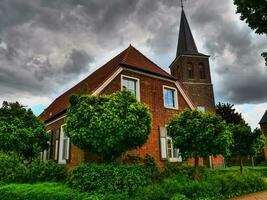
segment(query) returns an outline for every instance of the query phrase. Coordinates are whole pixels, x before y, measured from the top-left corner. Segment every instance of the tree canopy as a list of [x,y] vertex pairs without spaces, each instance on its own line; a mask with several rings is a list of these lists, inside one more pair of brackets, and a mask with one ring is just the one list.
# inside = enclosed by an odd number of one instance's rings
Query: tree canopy
[[[265,0],[234,0],[234,3],[237,7],[237,13],[241,14],[240,18],[248,24],[250,28],[254,30],[258,34],[267,34],[267,1]],[[262,56],[265,60],[266,67],[267,65],[267,52],[263,52]]]
[[238,124],[242,121],[243,121],[242,115],[239,113],[233,108],[234,106],[233,104],[225,103],[227,104],[222,103],[218,103],[216,106],[216,114],[222,117],[223,121],[224,119],[227,124]]
[[198,173],[199,157],[207,157],[211,155],[220,155],[218,154],[227,155],[230,153],[230,147],[232,140],[232,135],[225,122],[218,116],[212,113],[206,112],[201,112],[197,110],[192,111],[186,110],[173,117],[167,127],[168,133],[172,138],[174,146],[180,150],[182,154],[183,158],[187,158],[192,157],[195,159],[195,179],[198,179]]
[[66,132],[71,138],[72,142],[80,148],[103,157],[107,160],[112,160],[116,158],[126,151],[135,149],[142,146],[147,141],[151,128],[152,118],[148,106],[136,100],[130,91],[121,91],[108,96],[97,96],[73,95],[70,99],[70,105],[67,112]]
[[46,132],[45,126],[43,122],[34,115],[31,110],[26,108],[18,103],[19,102],[13,103],[3,102],[2,108],[1,106],[0,111],[0,150],[1,150],[7,153],[11,152],[15,152],[24,158],[30,160],[40,154],[40,152],[47,148],[47,141],[49,140],[49,136]]
[[265,137],[261,130],[260,129],[256,129],[252,132],[251,128],[244,120],[240,123],[235,125],[230,126],[233,134],[233,144],[231,148],[231,151],[233,155],[239,156],[240,162],[240,170],[242,174],[243,168],[243,158],[245,157],[254,156],[261,151],[265,143]]

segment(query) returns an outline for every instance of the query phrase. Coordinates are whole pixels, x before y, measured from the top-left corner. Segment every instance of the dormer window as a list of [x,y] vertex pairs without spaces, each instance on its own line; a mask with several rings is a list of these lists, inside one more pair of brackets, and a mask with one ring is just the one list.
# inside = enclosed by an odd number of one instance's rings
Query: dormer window
[[193,64],[192,63],[188,63],[187,66],[188,79],[194,79],[194,73]]
[[204,66],[201,62],[199,65],[199,71],[200,79],[206,79],[206,75]]

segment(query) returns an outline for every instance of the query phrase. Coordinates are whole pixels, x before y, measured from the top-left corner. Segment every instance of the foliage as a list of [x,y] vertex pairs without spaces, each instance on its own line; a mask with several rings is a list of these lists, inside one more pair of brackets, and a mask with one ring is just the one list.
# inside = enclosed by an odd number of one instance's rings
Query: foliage
[[221,200],[240,195],[252,192],[260,191],[264,189],[264,182],[261,176],[257,174],[253,173],[244,173],[242,176],[238,173],[227,172],[225,173],[211,173],[208,177],[197,182],[183,175],[175,176],[165,179],[161,183],[153,185],[150,185],[137,191],[133,199],[141,200],[166,200],[173,199],[177,198],[195,200]]
[[154,157],[150,156],[151,155],[146,155],[145,159],[144,160],[144,167],[147,172],[152,179],[156,179],[159,175],[159,171],[155,160]]
[[109,192],[126,193],[130,194],[139,188],[144,186],[150,183],[150,179],[149,174],[141,166],[129,165],[107,164],[81,164],[81,165],[72,169],[70,176],[68,178],[67,182],[69,186],[76,189],[80,191],[89,192],[105,193]]
[[232,135],[225,122],[222,121],[221,118],[212,113],[206,112],[204,113],[197,110],[192,111],[188,110],[185,110],[172,118],[170,122],[167,127],[168,134],[172,137],[174,146],[180,149],[183,156],[183,158],[187,158],[192,157],[195,159],[195,179],[198,179],[198,172],[199,164],[198,162],[200,157],[207,157],[210,155],[215,155],[221,154],[225,155],[229,154],[229,148],[231,144],[232,140]]
[[[267,11],[266,13],[267,8],[267,4],[266,0],[253,0],[255,1],[247,0],[234,0],[234,3],[237,7],[237,13],[241,14],[240,18],[247,23],[250,27],[252,29],[258,34],[267,34]],[[263,52],[261,55],[265,60],[265,64],[267,67],[267,52]]]
[[29,172],[28,168],[24,165],[19,157],[15,154],[10,154],[10,155],[0,152],[0,182],[7,183],[12,183],[16,182],[17,183],[23,183],[28,181],[29,175],[28,177]]
[[262,149],[265,143],[265,137],[261,130],[259,129],[255,129],[252,133],[250,126],[243,121],[239,124],[235,125],[232,126],[233,140],[234,141],[231,150],[232,153],[239,156],[240,158],[240,169],[242,174],[243,168],[243,162],[242,164],[243,157],[253,156],[260,152]]
[[35,160],[29,164],[25,164],[16,154],[11,154],[9,155],[4,153],[0,153],[0,182],[7,183],[33,183],[37,182],[58,181],[62,181],[65,179],[66,175],[66,170],[64,166],[60,165],[57,164],[52,161],[47,161]]
[[119,156],[125,151],[135,149],[142,146],[147,141],[151,128],[151,124],[152,118],[149,112],[148,106],[136,100],[136,99],[129,91],[121,91],[108,96],[95,96],[75,95],[70,98],[70,106],[67,112],[67,119],[66,132],[71,138],[73,143],[82,149],[83,149],[96,154],[102,156],[107,160],[112,160]]
[[255,30],[255,32],[259,34],[263,34],[263,33],[267,34],[267,11],[266,13],[267,8],[267,4],[266,0],[259,0],[255,1],[247,0],[234,0],[234,3],[237,7],[237,13],[241,14],[240,18],[244,21],[249,25],[251,29]]
[[0,150],[7,152],[15,152],[22,156],[26,159],[30,160],[38,155],[42,151],[47,147],[47,142],[49,138],[48,134],[46,133],[45,126],[42,121],[34,115],[31,110],[26,108],[18,103],[19,102],[13,103],[4,102],[0,110]]
[[90,195],[86,193],[79,193],[70,189],[62,184],[56,183],[43,183],[39,184],[32,185],[28,184],[13,184],[2,186],[0,186],[0,199],[3,200],[33,200],[31,199],[38,200],[91,200],[99,200],[101,199],[96,196]]
[[66,170],[64,166],[62,165],[60,165],[52,161],[46,161],[38,160],[34,160],[30,165],[29,167],[30,171],[30,180],[28,180],[32,183],[39,182],[57,182],[64,181],[66,177]]
[[243,121],[241,114],[237,112],[236,111],[233,107],[235,106],[232,104],[227,103],[227,104],[222,103],[218,103],[216,106],[216,114],[222,117],[223,121],[224,119],[227,124],[238,124],[242,121]]

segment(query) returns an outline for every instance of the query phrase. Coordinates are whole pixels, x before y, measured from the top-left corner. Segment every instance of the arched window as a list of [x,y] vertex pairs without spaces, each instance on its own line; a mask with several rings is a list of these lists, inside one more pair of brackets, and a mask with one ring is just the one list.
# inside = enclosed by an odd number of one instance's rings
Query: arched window
[[206,75],[204,66],[201,62],[199,65],[199,71],[200,79],[206,79]]
[[193,79],[194,77],[194,73],[193,64],[192,63],[188,63],[187,66],[188,77],[189,79]]

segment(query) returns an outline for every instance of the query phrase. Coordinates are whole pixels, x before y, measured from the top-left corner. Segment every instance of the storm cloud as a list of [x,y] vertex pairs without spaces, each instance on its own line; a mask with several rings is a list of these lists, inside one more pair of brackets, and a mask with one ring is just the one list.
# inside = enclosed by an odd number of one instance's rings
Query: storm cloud
[[[178,0],[133,0],[129,1],[121,0],[16,0],[1,0],[0,6],[0,100],[10,99],[15,100],[23,95],[29,98],[41,98],[45,97],[51,100],[86,76],[106,61],[124,49],[131,43],[151,58],[166,70],[174,58],[176,51],[180,13]],[[188,0],[185,4],[185,10],[199,50],[203,53],[211,55],[211,66],[216,98],[235,103],[257,103],[266,102],[267,98],[267,71],[260,53],[267,49],[267,42],[266,35],[259,36],[253,33],[244,22],[240,21],[231,0],[224,1],[214,0]]]

